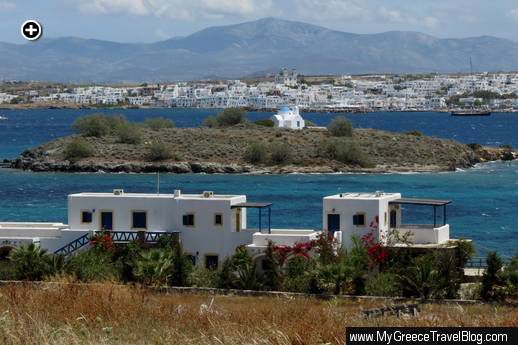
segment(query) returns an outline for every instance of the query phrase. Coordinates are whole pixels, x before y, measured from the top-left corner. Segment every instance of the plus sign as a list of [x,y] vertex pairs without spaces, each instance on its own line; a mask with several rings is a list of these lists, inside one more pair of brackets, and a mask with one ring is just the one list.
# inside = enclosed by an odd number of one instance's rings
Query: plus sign
[[28,32],[29,34],[29,36],[33,36],[34,33],[38,31],[38,29],[32,24],[30,24],[28,28],[25,28],[25,32]]
[[38,39],[41,36],[42,32],[42,28],[40,24],[36,21],[34,20],[27,20],[22,24],[21,29],[21,33],[24,38],[30,41],[34,41]]

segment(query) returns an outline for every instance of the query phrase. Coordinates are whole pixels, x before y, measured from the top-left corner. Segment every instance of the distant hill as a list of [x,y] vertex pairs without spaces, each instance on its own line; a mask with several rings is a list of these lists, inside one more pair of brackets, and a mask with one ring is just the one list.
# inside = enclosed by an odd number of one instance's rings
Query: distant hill
[[47,38],[21,45],[0,43],[0,79],[60,81],[69,82],[124,82],[185,80],[211,78],[237,78],[267,71],[275,71],[283,67],[295,68],[305,74],[349,74],[395,72],[468,72],[470,56],[477,71],[501,71],[518,70],[518,42],[487,36],[457,39],[442,39],[416,32],[388,32],[377,34],[356,34],[337,31],[304,23],[267,18],[235,25],[208,28],[188,36],[149,44],[127,44],[77,38]]

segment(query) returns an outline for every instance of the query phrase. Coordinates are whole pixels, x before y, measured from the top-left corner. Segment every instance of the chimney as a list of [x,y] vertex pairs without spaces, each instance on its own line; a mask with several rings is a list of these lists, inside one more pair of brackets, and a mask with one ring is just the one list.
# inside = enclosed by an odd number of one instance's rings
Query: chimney
[[176,198],[180,198],[181,196],[181,190],[177,189],[179,190],[174,190],[174,197]]

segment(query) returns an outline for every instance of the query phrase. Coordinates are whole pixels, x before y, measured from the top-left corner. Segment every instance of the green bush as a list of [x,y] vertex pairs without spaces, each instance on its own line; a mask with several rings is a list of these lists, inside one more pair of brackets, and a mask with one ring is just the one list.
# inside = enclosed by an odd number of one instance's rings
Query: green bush
[[353,128],[351,122],[346,119],[347,118],[341,117],[336,117],[327,127],[328,131],[332,136],[337,137],[352,137],[353,132]]
[[210,116],[206,118],[203,122],[204,126],[211,128],[222,127],[228,127],[237,125],[246,122],[245,110],[241,108],[228,108],[217,114],[217,116]]
[[65,147],[63,152],[64,158],[70,161],[74,162],[84,158],[87,158],[93,155],[93,150],[89,144],[84,140],[80,138],[73,138]]
[[172,257],[170,251],[163,249],[153,249],[142,253],[141,253],[139,258],[136,260],[134,270],[134,276],[140,281],[146,285],[157,286],[165,286],[171,276]]
[[415,130],[411,130],[413,131],[407,131],[405,134],[418,137],[422,137],[423,135],[423,133],[419,131]]
[[366,284],[365,289],[367,295],[374,296],[385,296],[394,297],[401,296],[401,289],[398,278],[395,274],[389,273],[379,273],[368,280]]
[[119,280],[119,270],[117,266],[112,260],[111,254],[104,251],[94,249],[90,249],[75,254],[67,258],[65,265],[65,272],[73,276],[77,279],[84,282]]
[[263,144],[258,142],[256,143],[251,143],[247,148],[244,153],[243,159],[247,162],[253,164],[257,164],[265,162],[267,159],[267,147]]
[[16,275],[18,279],[34,281],[35,280],[40,280],[44,277],[53,273],[52,270],[52,256],[44,249],[33,243],[28,245],[24,245],[14,248],[9,255],[9,259],[13,264]]
[[171,159],[173,156],[172,148],[167,144],[162,142],[157,141],[152,143],[148,146],[148,151],[146,155],[146,159],[149,161],[162,161]]
[[374,166],[368,157],[362,150],[358,144],[350,139],[332,139],[323,141],[320,146],[320,154],[322,157],[335,160],[345,164],[351,164],[366,168]]
[[487,263],[487,267],[483,275],[480,293],[483,300],[488,301],[495,300],[499,300],[503,299],[503,295],[504,293],[503,289],[505,282],[503,278],[503,274],[502,270],[503,264],[502,260],[496,252],[490,252],[487,256],[486,261]]
[[212,270],[205,268],[203,264],[196,267],[189,275],[188,280],[188,285],[195,287],[204,287],[213,288],[217,287],[218,283],[218,270]]
[[15,265],[9,260],[3,259],[1,260],[0,261],[0,280],[14,280],[18,279],[18,276],[17,271]]
[[84,116],[79,118],[75,120],[72,126],[75,131],[84,136],[91,137],[103,137],[103,136],[115,134],[117,130],[122,124],[126,124],[127,120],[122,116],[115,115],[109,116],[102,114],[94,114],[92,115]]
[[314,277],[315,269],[315,265],[313,260],[309,260],[303,257],[295,256],[287,261],[286,266],[286,276],[284,282],[284,290],[291,292],[310,293],[310,286],[311,282]]
[[217,115],[217,122],[220,127],[227,127],[232,126],[246,122],[245,114],[245,110],[241,108],[229,108],[224,110]]
[[275,164],[285,164],[290,162],[292,153],[291,152],[291,147],[287,144],[283,142],[277,142],[272,144],[271,149],[271,161]]
[[193,271],[193,264],[190,258],[184,252],[180,242],[176,240],[176,242],[172,244],[172,258],[173,262],[171,266],[171,272],[169,282],[170,285],[177,286],[187,286],[189,274]]
[[206,118],[205,118],[203,122],[203,125],[209,128],[215,128],[219,126],[217,118],[214,116],[210,116]]
[[144,122],[144,126],[154,131],[159,131],[162,129],[170,129],[175,127],[174,123],[172,120],[161,117],[156,117],[158,118],[150,118],[145,120]]
[[123,123],[118,126],[116,133],[119,143],[136,145],[140,143],[142,139],[142,134],[141,129],[137,126],[133,124],[127,123]]
[[259,126],[268,127],[274,127],[274,122],[270,119],[261,119],[263,120],[258,120],[253,123],[257,125]]

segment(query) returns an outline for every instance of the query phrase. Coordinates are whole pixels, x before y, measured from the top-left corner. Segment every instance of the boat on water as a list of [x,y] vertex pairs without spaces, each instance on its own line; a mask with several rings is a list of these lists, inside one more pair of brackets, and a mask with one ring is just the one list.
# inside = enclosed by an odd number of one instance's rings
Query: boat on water
[[489,116],[491,115],[491,111],[485,110],[461,110],[459,111],[451,111],[451,116]]
[[0,120],[8,120],[8,118],[4,116],[0,115]]

